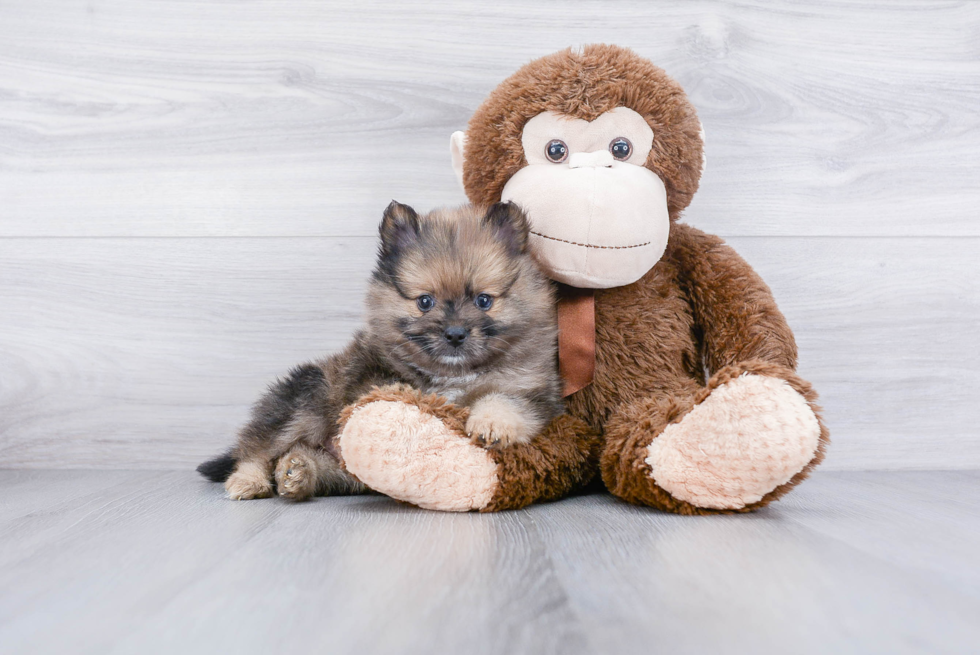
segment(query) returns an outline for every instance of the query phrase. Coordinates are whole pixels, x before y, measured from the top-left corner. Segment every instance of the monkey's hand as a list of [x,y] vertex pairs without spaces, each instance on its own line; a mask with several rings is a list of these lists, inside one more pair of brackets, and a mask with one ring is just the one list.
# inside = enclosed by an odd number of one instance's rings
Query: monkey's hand
[[539,427],[529,414],[528,409],[522,401],[502,394],[492,393],[478,399],[471,405],[469,418],[466,423],[465,430],[472,443],[488,448],[501,448],[516,444],[529,442]]

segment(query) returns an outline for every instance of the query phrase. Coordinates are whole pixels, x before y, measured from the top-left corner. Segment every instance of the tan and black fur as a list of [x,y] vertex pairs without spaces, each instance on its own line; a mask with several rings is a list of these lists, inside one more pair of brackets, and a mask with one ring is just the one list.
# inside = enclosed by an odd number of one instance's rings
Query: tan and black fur
[[540,273],[527,252],[529,224],[523,212],[513,203],[498,203],[485,210],[475,206],[438,210],[421,217],[410,207],[393,202],[386,210],[381,226],[381,248],[367,297],[367,325],[344,351],[322,360],[300,365],[276,383],[254,407],[250,422],[241,430],[237,445],[225,455],[204,463],[197,469],[211,481],[224,481],[230,497],[237,499],[269,497],[275,492],[289,499],[364,492],[366,487],[341,468],[334,445],[341,411],[376,387],[402,383],[425,393],[434,393],[470,410],[465,428],[472,441],[494,450],[527,441],[562,411],[561,386],[556,364],[557,330],[552,283]]

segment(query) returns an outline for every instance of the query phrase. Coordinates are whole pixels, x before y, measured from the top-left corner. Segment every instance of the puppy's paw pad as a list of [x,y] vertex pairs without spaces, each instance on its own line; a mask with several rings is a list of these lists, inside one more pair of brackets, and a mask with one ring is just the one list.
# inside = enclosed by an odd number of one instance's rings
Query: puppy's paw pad
[[315,462],[309,457],[300,453],[290,453],[280,459],[275,473],[276,485],[279,495],[292,500],[302,500],[314,495],[317,481],[317,471]]
[[225,483],[225,487],[229,498],[235,500],[246,500],[271,497],[273,490],[271,481],[264,475],[258,474],[254,471],[247,470],[243,471],[237,471],[231,475]]

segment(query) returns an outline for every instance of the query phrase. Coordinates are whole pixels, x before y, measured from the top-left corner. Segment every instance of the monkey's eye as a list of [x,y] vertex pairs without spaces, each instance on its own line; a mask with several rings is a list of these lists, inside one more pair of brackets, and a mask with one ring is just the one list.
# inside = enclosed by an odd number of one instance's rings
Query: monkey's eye
[[433,308],[435,304],[435,299],[431,295],[425,294],[420,296],[416,299],[416,303],[419,310],[423,312],[427,312]]
[[546,158],[555,163],[561,163],[568,157],[568,147],[562,140],[554,139],[548,143],[545,149]]
[[482,293],[476,297],[475,302],[476,306],[480,309],[484,311],[488,310],[492,307],[494,298],[488,294]]
[[628,159],[631,154],[633,149],[630,141],[624,137],[617,137],[610,142],[609,149],[614,158],[621,161]]

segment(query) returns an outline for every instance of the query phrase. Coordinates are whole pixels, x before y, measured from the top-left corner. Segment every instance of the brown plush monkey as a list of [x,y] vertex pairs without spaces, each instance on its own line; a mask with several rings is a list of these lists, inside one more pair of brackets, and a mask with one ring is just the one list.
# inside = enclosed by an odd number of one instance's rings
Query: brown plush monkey
[[828,438],[810,385],[795,374],[796,342],[766,284],[723,240],[677,222],[698,187],[703,164],[700,122],[682,89],[659,68],[627,49],[601,45],[563,51],[530,63],[502,83],[475,113],[466,132],[452,135],[452,158],[471,202],[483,204],[511,199],[526,208],[532,223],[532,250],[545,271],[564,286],[559,308],[562,368],[569,391],[568,411],[529,444],[489,450],[470,443],[462,432],[466,412],[440,399],[389,389],[378,390],[347,409],[339,444],[347,469],[369,486],[398,499],[431,509],[496,511],[562,497],[600,474],[607,489],[627,501],[685,514],[756,510],[787,492],[821,461]]

